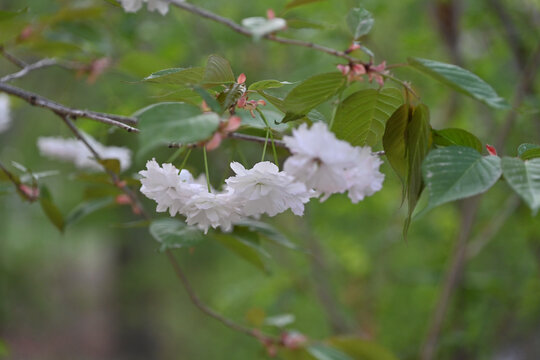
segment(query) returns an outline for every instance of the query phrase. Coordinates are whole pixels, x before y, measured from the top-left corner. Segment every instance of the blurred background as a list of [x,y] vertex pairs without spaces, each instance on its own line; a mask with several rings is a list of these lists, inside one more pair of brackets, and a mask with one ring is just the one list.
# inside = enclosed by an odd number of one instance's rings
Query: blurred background
[[[406,209],[402,208],[400,183],[386,163],[381,170],[387,175],[383,190],[354,206],[346,196],[334,196],[322,204],[312,200],[303,219],[284,213],[270,221],[294,242],[311,253],[264,245],[270,255],[265,273],[210,239],[193,249],[175,252],[197,291],[209,306],[237,321],[272,332],[279,331],[263,319],[293,313],[295,321],[285,326],[318,340],[337,334],[353,334],[376,342],[400,359],[417,359],[427,335],[442,283],[467,212],[460,203],[446,204],[413,222],[407,242],[400,237]],[[0,358],[17,359],[265,359],[265,350],[253,339],[228,329],[195,309],[146,227],[129,227],[135,218],[128,207],[112,206],[93,213],[60,233],[46,218],[38,204],[27,204],[12,192],[0,195]],[[208,54],[220,54],[229,60],[236,75],[245,72],[249,83],[264,79],[298,81],[317,73],[334,71],[339,59],[311,50],[262,41],[257,43],[214,23],[172,7],[166,17],[143,10],[131,15],[106,0],[1,0],[0,10],[28,10],[9,22],[0,22],[0,40],[10,52],[30,62],[49,56],[84,62],[107,58],[109,65],[102,74],[75,72],[56,67],[37,71],[13,84],[70,106],[126,115],[155,102],[174,99],[165,89],[137,81],[164,68],[204,65]],[[508,113],[491,109],[462,96],[408,68],[394,69],[395,76],[410,81],[430,108],[433,128],[461,127],[476,134],[484,143],[499,144],[499,154],[514,156],[519,143],[540,143],[536,70],[528,73],[531,56],[538,50],[540,35],[540,3],[536,0],[412,0],[388,1],[364,0],[361,5],[373,13],[376,25],[363,43],[375,53],[376,62],[403,63],[409,55],[458,64],[481,76],[509,101],[518,97],[519,112],[506,129]],[[500,182],[482,198],[469,239],[469,253],[442,328],[436,359],[540,359],[540,222]],[[55,115],[12,98],[13,128],[0,135],[0,158],[3,163],[17,162],[36,172],[57,169],[60,174],[44,179],[62,213],[67,213],[80,203],[110,191],[92,179],[81,179],[72,165],[40,158],[35,142],[39,136],[71,136],[67,128]],[[312,22],[309,28],[290,28],[282,35],[312,41],[342,50],[351,45],[344,18],[356,1],[321,1],[291,10],[284,17]],[[279,16],[287,1],[193,0],[194,4],[239,22],[249,16],[264,16],[269,7]],[[216,186],[227,176],[227,164],[241,151],[251,163],[260,157],[260,144],[230,143],[210,154],[213,181]],[[136,136],[80,119],[77,124],[102,142],[137,149]],[[127,174],[137,173],[151,156],[163,163],[175,151],[165,149],[136,159]],[[195,151],[186,166],[196,175],[203,171],[200,151]],[[0,57],[0,75],[17,71],[13,65]]]

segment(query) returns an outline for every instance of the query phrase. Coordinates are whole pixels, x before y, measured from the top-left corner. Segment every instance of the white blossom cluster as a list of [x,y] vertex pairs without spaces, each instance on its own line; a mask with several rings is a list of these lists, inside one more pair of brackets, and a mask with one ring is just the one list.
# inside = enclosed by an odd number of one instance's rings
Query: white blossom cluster
[[158,0],[119,0],[122,6],[126,12],[136,12],[140,10],[143,5],[143,3],[147,3],[147,7],[148,11],[158,11],[162,15],[166,15],[169,9],[168,1]]
[[[77,168],[97,171],[102,170],[102,166],[95,160],[94,156],[82,141],[75,139],[68,139],[57,137],[39,137],[37,145],[41,155],[51,158],[70,162],[74,163]],[[122,171],[130,167],[131,163],[131,151],[125,148],[112,146],[108,147],[100,143],[89,135],[82,133],[85,139],[96,151],[102,159],[118,159],[120,163],[120,167]]]
[[10,108],[10,104],[9,97],[5,94],[0,94],[0,133],[4,132],[10,127],[11,121]]
[[309,130],[305,124],[293,131],[293,135],[284,137],[285,143],[292,153],[284,165],[284,171],[280,171],[276,165],[268,161],[258,162],[252,169],[247,169],[239,163],[233,161],[230,165],[236,176],[227,178],[222,192],[209,192],[201,180],[195,180],[189,171],[184,169],[180,171],[171,164],[160,165],[153,159],[147,162],[146,169],[139,172],[142,186],[140,190],[143,194],[157,203],[156,211],[162,212],[168,211],[172,217],[178,213],[185,216],[188,225],[195,225],[206,233],[210,227],[230,231],[234,224],[249,216],[258,218],[263,214],[274,216],[289,209],[296,215],[303,216],[304,206],[311,198],[321,196],[322,202],[332,194],[348,191],[348,196],[354,204],[381,189],[384,176],[378,171],[382,161],[371,153],[370,147],[354,147],[344,141],[337,139],[323,123],[316,123]]

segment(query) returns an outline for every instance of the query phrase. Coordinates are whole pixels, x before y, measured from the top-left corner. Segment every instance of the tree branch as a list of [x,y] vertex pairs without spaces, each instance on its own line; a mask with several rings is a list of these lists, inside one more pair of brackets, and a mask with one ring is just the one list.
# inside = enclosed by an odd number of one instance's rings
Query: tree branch
[[15,79],[20,78],[26,75],[32,71],[42,68],[51,66],[59,64],[56,59],[46,58],[31,64],[27,65],[19,71],[15,73],[4,76],[4,77],[0,78],[0,82],[8,82]]
[[189,281],[183,272],[178,263],[171,250],[166,250],[166,254],[175,271],[176,275],[183,285],[184,288],[188,294],[191,301],[199,310],[211,317],[219,321],[226,326],[234,330],[256,338],[267,345],[272,344],[279,344],[279,339],[273,336],[265,334],[257,330],[239,324],[223,316],[207,306],[200,299],[193,289]]
[[27,64],[22,60],[21,60],[7,52],[5,50],[4,46],[0,45],[0,54],[6,58],[9,61],[16,66],[20,68],[23,68],[27,66]]
[[61,116],[67,116],[73,118],[87,118],[109,125],[118,127],[129,132],[139,132],[139,130],[122,122],[136,123],[138,121],[134,118],[122,117],[120,116],[84,110],[70,108],[55,102],[35,93],[34,93],[0,82],[0,91],[20,98],[34,106],[46,108]]
[[435,358],[439,338],[450,300],[457,286],[460,282],[466,260],[467,248],[467,241],[471,233],[473,226],[475,217],[477,213],[481,197],[478,196],[462,201],[461,229],[456,243],[454,249],[453,255],[450,261],[441,292],[435,309],[432,316],[427,336],[422,346],[420,360],[431,360]]
[[[252,37],[252,33],[247,29],[238,24],[232,20],[218,15],[207,10],[181,0],[169,0],[170,3],[179,8],[185,10],[194,14],[222,24],[228,27],[234,31],[240,34],[248,37]],[[261,37],[267,40],[284,44],[309,48],[334,56],[343,58],[351,62],[359,63],[359,60],[351,56],[346,51],[341,51],[311,42],[280,37],[270,34]]]

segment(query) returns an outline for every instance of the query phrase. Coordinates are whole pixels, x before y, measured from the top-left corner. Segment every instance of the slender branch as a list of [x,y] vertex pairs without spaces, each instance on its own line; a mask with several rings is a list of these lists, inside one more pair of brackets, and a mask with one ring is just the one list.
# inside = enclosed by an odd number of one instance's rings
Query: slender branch
[[4,76],[4,77],[0,78],[0,82],[8,82],[15,79],[20,78],[26,75],[32,71],[42,68],[52,66],[58,64],[58,60],[50,58],[46,58],[31,64],[27,65],[19,71],[15,73]]
[[6,58],[9,61],[16,66],[20,68],[23,68],[27,66],[27,65],[24,61],[19,59],[16,57],[5,51],[4,46],[1,46],[0,44],[0,54]]
[[431,360],[435,358],[438,341],[449,304],[455,289],[460,282],[466,260],[467,248],[467,241],[472,231],[474,220],[478,210],[480,201],[480,196],[463,200],[462,205],[463,210],[461,218],[461,228],[445,278],[441,292],[435,309],[432,316],[427,336],[422,346],[420,360]]
[[34,106],[46,108],[62,116],[68,116],[72,118],[87,118],[109,125],[118,127],[129,132],[139,132],[139,130],[120,121],[120,119],[129,119],[130,122],[136,122],[136,119],[120,117],[115,115],[71,108],[65,106],[48,99],[42,96],[2,82],[0,82],[0,92],[4,92],[20,98]]
[[[127,195],[130,199],[135,208],[139,211],[140,215],[147,220],[151,219],[150,215],[146,212],[140,201],[135,193],[132,189],[127,186],[119,177],[116,173],[102,165],[104,170],[109,176],[114,184]],[[101,161],[103,160],[100,155],[88,141],[69,118],[67,115],[57,114],[64,122],[76,137],[85,145],[95,158],[96,160]]]
[[499,213],[495,215],[489,223],[474,239],[470,241],[467,247],[467,252],[466,256],[468,261],[478,255],[495,236],[506,222],[509,217],[514,213],[521,203],[520,199],[516,194],[510,196]]
[[261,341],[267,343],[279,343],[279,339],[270,335],[264,334],[257,330],[239,324],[223,316],[204,304],[195,292],[189,281],[180,267],[176,259],[171,251],[167,250],[165,253],[174,269],[176,275],[183,285],[191,301],[200,311],[219,321],[226,326],[234,330],[256,338]]
[[[248,37],[252,37],[252,33],[247,29],[238,24],[232,20],[218,15],[207,10],[181,0],[167,0],[172,4],[177,7],[197,15],[222,24],[230,28],[240,34]],[[354,62],[359,63],[358,59],[351,56],[345,51],[341,51],[314,43],[305,41],[280,37],[270,34],[261,37],[267,40],[284,44],[309,48],[334,56],[346,59],[350,62]]]

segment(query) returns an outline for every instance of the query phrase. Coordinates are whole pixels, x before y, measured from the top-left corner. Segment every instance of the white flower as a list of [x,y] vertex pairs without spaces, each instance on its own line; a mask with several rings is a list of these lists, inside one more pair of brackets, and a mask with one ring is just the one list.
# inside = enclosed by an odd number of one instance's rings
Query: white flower
[[[95,160],[93,155],[83,142],[76,139],[68,139],[53,137],[39,137],[37,144],[41,154],[50,158],[72,162],[79,168],[99,171],[104,168]],[[127,169],[131,164],[131,150],[120,147],[108,147],[98,142],[89,135],[83,134],[86,140],[96,151],[102,159],[119,159],[121,170]]]
[[0,94],[0,133],[4,132],[5,131],[9,128],[11,123],[10,106],[10,102],[9,98],[10,97],[5,94]]
[[372,194],[380,189],[384,175],[377,171],[381,163],[379,159],[372,155],[369,147],[360,148],[351,146],[348,142],[337,139],[333,133],[328,130],[326,124],[320,122],[313,124],[309,130],[306,124],[302,124],[299,128],[293,131],[293,136],[284,136],[284,142],[293,154],[285,161],[284,168],[285,172],[292,175],[296,180],[304,182],[308,188],[312,188],[322,195],[322,201],[326,200],[332,193],[342,193],[348,190],[350,199],[355,203]]
[[232,200],[230,192],[222,193],[208,193],[206,184],[199,183],[202,178],[194,179],[190,172],[184,169],[180,171],[171,164],[163,164],[162,167],[153,159],[146,164],[147,170],[140,171],[142,185],[140,190],[143,194],[157,203],[156,211],[161,212],[169,211],[170,216],[174,216],[178,213],[185,216],[188,225],[195,225],[206,233],[210,227],[214,228],[221,227],[223,231],[230,231],[234,223],[242,220],[239,204]]
[[246,27],[251,33],[255,39],[259,39],[264,36],[271,33],[281,30],[285,29],[287,25],[286,20],[282,18],[277,18],[269,19],[262,17],[250,17],[242,20],[242,26]]
[[162,15],[166,15],[169,9],[168,6],[170,2],[162,0],[120,0],[123,7],[126,12],[136,12],[141,9],[143,3],[147,3],[147,7],[148,11],[158,11]]
[[143,194],[157,203],[156,212],[164,212],[168,210],[170,215],[174,216],[178,213],[182,213],[182,210],[190,198],[196,193],[206,190],[202,185],[193,183],[193,178],[190,172],[184,169],[180,172],[174,165],[167,163],[161,166],[153,159],[146,163],[147,170],[143,170],[138,173],[143,177],[140,179],[142,185],[140,190]]
[[120,0],[121,4],[126,12],[137,12],[142,7],[143,1],[144,0]]
[[356,147],[355,150],[357,154],[355,167],[347,171],[346,177],[349,184],[348,191],[348,196],[354,204],[364,199],[365,196],[370,196],[382,189],[382,184],[384,180],[384,175],[378,170],[382,162],[380,158],[371,154],[371,149],[368,147],[364,147],[360,148]]
[[169,9],[168,7],[169,5],[168,1],[156,0],[147,0],[148,4],[147,7],[149,11],[157,11],[162,15],[166,15]]
[[239,205],[232,200],[230,193],[220,193],[216,194],[205,191],[201,191],[191,197],[184,209],[183,213],[186,217],[186,221],[188,225],[196,225],[199,229],[203,230],[205,234],[208,232],[209,227],[216,228],[220,227],[224,231],[231,231],[233,224],[242,220]]
[[304,203],[308,202],[310,198],[314,196],[314,192],[308,190],[304,184],[296,181],[292,176],[282,171],[274,164],[267,161],[257,163],[251,170],[246,170],[240,163],[234,162],[229,165],[237,175],[225,180],[232,193],[233,199],[241,204],[242,213],[247,216],[257,216],[265,213],[272,216],[285,211],[290,208],[295,215],[303,215],[304,209]]
[[337,139],[333,133],[328,130],[326,124],[319,122],[314,124],[309,130],[306,124],[302,124],[298,129],[293,130],[293,136],[285,136],[283,140],[293,155],[288,158],[284,165],[284,170],[300,181],[304,182],[308,188],[312,188],[322,195],[324,201],[330,194],[343,192],[347,190],[348,184],[344,174],[345,169],[354,167],[354,149],[349,143]]

